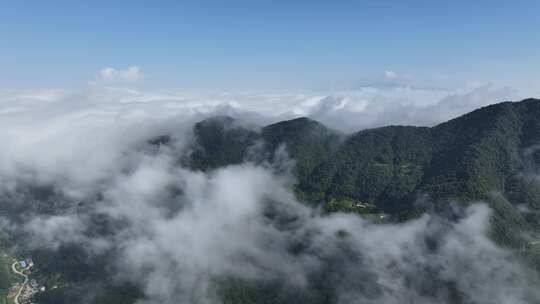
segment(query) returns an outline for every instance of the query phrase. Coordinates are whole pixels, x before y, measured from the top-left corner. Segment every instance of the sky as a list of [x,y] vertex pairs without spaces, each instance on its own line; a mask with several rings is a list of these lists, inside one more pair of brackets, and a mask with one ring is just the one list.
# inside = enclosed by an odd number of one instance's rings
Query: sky
[[[293,163],[282,148],[275,151],[275,163],[259,165],[248,163],[224,167],[208,174],[182,167],[178,160],[192,152],[193,123],[214,115],[227,115],[259,126],[305,115],[348,134],[362,129],[398,124],[431,126],[492,103],[540,95],[540,1],[336,1],[42,1],[0,1],[0,143],[0,194],[17,207],[36,203],[24,189],[35,185],[55,188],[51,201],[67,207],[58,213],[21,216],[23,222],[12,223],[0,216],[0,229],[22,229],[30,234],[29,245],[55,248],[77,241],[90,254],[114,251],[117,258],[108,261],[118,273],[115,279],[137,284],[146,297],[140,304],[192,303],[194,296],[206,297],[215,278],[279,279],[290,290],[309,291],[306,281],[312,274],[329,279],[323,283],[337,291],[341,303],[444,303],[446,289],[436,288],[426,296],[425,289],[432,282],[447,282],[468,303],[528,303],[526,296],[540,298],[536,282],[507,249],[497,247],[486,235],[491,212],[485,204],[462,210],[464,217],[454,224],[430,214],[409,223],[376,225],[350,213],[325,216],[297,201],[293,192]],[[104,215],[121,224],[111,236],[95,234],[95,220]],[[148,147],[148,140],[164,134],[172,134],[171,146]],[[418,241],[439,238],[439,251]],[[361,294],[374,285],[382,288],[377,296]],[[305,251],[291,254],[291,245],[301,244]],[[268,210],[276,216],[276,223],[268,222]],[[98,285],[80,288],[92,293]]]
[[526,93],[536,94],[540,78],[540,21],[537,17],[540,7],[539,1],[310,1],[96,1],[0,1],[0,89],[41,88],[77,88],[109,82],[127,83],[131,86],[155,88],[254,89],[353,89],[360,87],[397,85],[420,87],[456,88],[478,83],[512,87]]

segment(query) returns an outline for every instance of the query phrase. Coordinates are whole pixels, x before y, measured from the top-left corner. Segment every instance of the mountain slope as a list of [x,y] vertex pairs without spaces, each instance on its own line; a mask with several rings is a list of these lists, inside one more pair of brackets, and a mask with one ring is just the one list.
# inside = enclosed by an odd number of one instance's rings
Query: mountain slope
[[258,133],[248,128],[232,118],[224,116],[209,118],[194,125],[195,144],[194,149],[191,155],[190,164],[192,168],[204,170],[212,169],[231,164],[236,164],[241,162],[247,157],[248,149],[259,137]]
[[227,117],[213,117],[197,123],[194,127],[195,138],[193,152],[190,156],[189,164],[193,168],[204,170],[214,169],[225,165],[238,164],[246,160],[259,161],[275,161],[275,151],[282,147],[286,148],[288,155],[296,161],[297,176],[307,176],[313,169],[331,155],[334,148],[339,144],[340,134],[315,121],[305,118],[300,118],[281,122],[261,128],[257,126],[247,126],[240,121]]
[[373,203],[380,208],[390,212],[408,208],[418,195],[426,194],[436,201],[454,199],[465,201],[486,199],[492,191],[504,191],[508,179],[525,169],[523,150],[540,141],[540,101],[531,99],[518,103],[503,103],[483,108],[432,128],[412,127],[388,127],[358,132],[350,136],[327,162],[316,168],[310,177],[304,179],[299,188],[311,194],[313,199],[323,202],[335,197],[344,197]]
[[[494,211],[493,222],[493,237],[498,243],[526,252],[530,246],[526,236],[540,234],[540,183],[530,175],[540,173],[540,100],[529,99],[519,102],[506,102],[485,107],[431,128],[426,127],[392,126],[360,131],[346,136],[334,132],[314,121],[304,118],[282,122],[262,128],[261,132],[252,135],[249,141],[233,139],[234,133],[222,134],[223,130],[207,133],[196,132],[203,142],[212,141],[225,146],[224,151],[231,149],[239,151],[236,155],[245,156],[253,143],[262,141],[263,153],[268,160],[280,146],[284,146],[291,157],[296,160],[297,196],[305,202],[324,205],[327,210],[364,212],[385,212],[395,219],[404,220],[419,215],[428,208],[438,212],[447,212],[453,202],[469,203],[482,200],[490,203]],[[216,163],[211,157],[204,163]],[[242,162],[238,156],[232,164]],[[527,208],[527,213],[520,212],[520,208]],[[217,163],[224,165],[220,157]],[[534,265],[540,269],[540,262]]]
[[[360,131],[348,136],[341,135],[310,119],[302,118],[281,122],[261,128],[260,132],[245,128],[231,118],[209,119],[197,124],[194,130],[198,147],[192,155],[191,163],[193,167],[205,170],[229,164],[236,164],[248,159],[250,150],[256,147],[259,159],[272,160],[275,150],[284,146],[290,157],[296,161],[296,171],[299,193],[309,201],[324,203],[334,199],[350,199],[373,204],[383,211],[392,213],[410,209],[420,195],[427,195],[436,202],[450,199],[464,201],[486,199],[492,191],[504,191],[508,181],[525,168],[524,150],[540,142],[540,100],[530,99],[515,103],[506,102],[483,108],[431,128],[421,127],[392,126]],[[537,164],[540,158],[529,158],[528,166]]]
[[340,142],[341,134],[324,126],[318,122],[317,122],[304,117],[282,122],[267,126],[262,129],[261,136],[264,141],[266,151],[274,151],[284,144],[290,157],[296,161],[296,176],[301,177],[311,174],[313,169],[328,159]]

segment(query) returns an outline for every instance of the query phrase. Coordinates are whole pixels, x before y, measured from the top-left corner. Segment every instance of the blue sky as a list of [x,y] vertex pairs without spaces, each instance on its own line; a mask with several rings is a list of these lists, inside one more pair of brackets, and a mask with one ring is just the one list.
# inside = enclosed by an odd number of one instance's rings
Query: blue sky
[[142,76],[138,85],[158,87],[235,88],[323,88],[371,84],[382,80],[385,71],[393,71],[401,81],[416,85],[437,86],[458,86],[471,82],[491,82],[527,90],[540,84],[540,1],[265,1],[0,1],[0,88],[57,87],[78,87],[88,85],[103,68],[125,69],[131,66],[139,66]]

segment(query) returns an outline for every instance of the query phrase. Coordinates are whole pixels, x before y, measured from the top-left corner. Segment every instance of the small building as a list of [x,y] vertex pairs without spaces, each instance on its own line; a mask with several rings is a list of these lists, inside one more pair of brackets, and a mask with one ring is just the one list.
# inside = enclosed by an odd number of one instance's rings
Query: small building
[[26,260],[21,260],[23,261],[19,261],[19,264],[21,268],[27,268],[28,264],[27,264]]
[[362,208],[366,208],[370,206],[369,204],[359,201],[357,201],[355,205],[357,207]]

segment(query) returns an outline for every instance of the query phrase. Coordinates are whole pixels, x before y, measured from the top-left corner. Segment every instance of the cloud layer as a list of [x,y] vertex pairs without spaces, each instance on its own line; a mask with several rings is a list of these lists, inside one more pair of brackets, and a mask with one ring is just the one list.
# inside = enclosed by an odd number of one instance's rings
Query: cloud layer
[[85,182],[104,178],[116,163],[123,163],[122,154],[143,138],[177,129],[186,128],[195,121],[214,115],[229,115],[260,125],[307,115],[332,127],[346,132],[392,124],[432,125],[457,116],[484,105],[510,99],[516,94],[509,89],[484,86],[467,91],[449,91],[403,88],[363,88],[355,91],[337,92],[270,93],[260,92],[220,92],[175,90],[163,91],[150,91],[134,89],[92,86],[84,90],[74,91],[64,90],[0,91],[0,138],[6,147],[0,151],[0,168],[4,175],[17,175],[21,172],[34,172],[38,179],[62,178]]
[[[140,303],[220,303],[215,282],[228,279],[279,285],[271,291],[284,299],[318,299],[324,293],[334,303],[524,303],[540,299],[530,274],[510,253],[496,246],[487,237],[490,210],[484,205],[474,205],[466,210],[464,218],[456,223],[428,215],[406,224],[375,224],[354,215],[340,214],[325,216],[297,202],[289,189],[291,180],[286,176],[275,174],[272,169],[249,164],[227,167],[208,174],[190,171],[176,166],[171,155],[165,151],[152,156],[144,157],[126,173],[117,175],[103,190],[103,199],[95,202],[91,212],[107,215],[123,224],[123,228],[110,235],[89,238],[88,213],[71,213],[31,221],[26,228],[42,246],[77,240],[93,252],[113,247],[120,252],[115,261],[118,271],[118,279],[132,282],[142,287],[145,297]],[[181,194],[171,195],[172,186],[178,187]]]
[[[299,116],[308,116],[345,131],[391,124],[432,125],[481,106],[511,98],[513,91],[484,86],[462,91],[367,87],[355,91],[337,92],[268,93],[246,92],[149,91],[95,86],[82,91],[53,90],[45,91],[0,91],[0,136],[5,148],[0,150],[0,181],[2,195],[10,195],[10,203],[28,200],[19,190],[21,183],[52,187],[56,195],[50,202],[63,206],[51,214],[32,215],[17,224],[29,233],[34,245],[54,248],[73,242],[84,244],[90,255],[114,250],[118,254],[112,263],[117,267],[117,281],[132,281],[144,291],[142,303],[218,303],[219,282],[230,280],[260,282],[285,299],[331,298],[335,303],[450,303],[456,299],[466,303],[529,303],[540,298],[529,273],[510,253],[494,245],[486,235],[490,211],[484,204],[468,208],[460,222],[451,222],[429,215],[406,224],[375,224],[353,215],[337,214],[326,216],[297,202],[291,190],[293,176],[270,165],[258,166],[248,163],[205,173],[192,171],[177,164],[179,156],[188,153],[193,123],[207,116],[223,114],[262,124]],[[106,234],[95,233],[95,216],[104,216],[119,225]],[[162,134],[175,134],[172,147],[149,147],[147,140]],[[113,70],[104,73],[115,78],[125,72]]]

